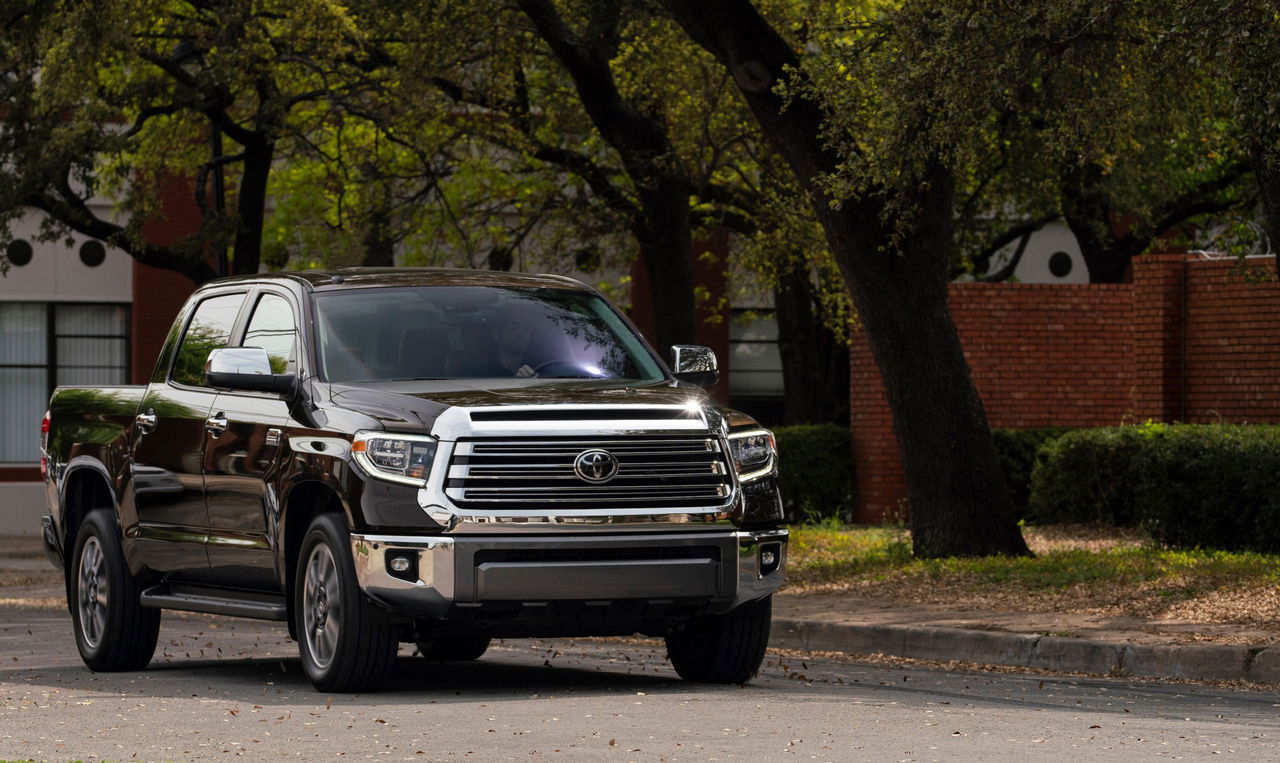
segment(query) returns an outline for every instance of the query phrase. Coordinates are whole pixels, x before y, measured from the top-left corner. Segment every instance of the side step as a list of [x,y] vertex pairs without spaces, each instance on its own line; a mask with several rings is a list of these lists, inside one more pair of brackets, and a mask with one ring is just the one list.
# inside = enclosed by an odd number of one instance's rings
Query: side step
[[287,607],[284,595],[236,591],[169,584],[159,584],[146,589],[141,593],[140,602],[143,607],[188,611],[274,621],[285,621],[287,617]]

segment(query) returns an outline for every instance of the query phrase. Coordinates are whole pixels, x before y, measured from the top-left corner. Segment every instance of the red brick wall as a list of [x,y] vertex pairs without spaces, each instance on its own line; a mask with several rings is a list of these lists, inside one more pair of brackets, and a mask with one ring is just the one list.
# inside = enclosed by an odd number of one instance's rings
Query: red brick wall
[[1178,418],[1190,422],[1227,422],[1280,423],[1280,284],[1275,281],[1275,259],[1246,260],[1245,270],[1235,261],[1194,261],[1187,263],[1187,293],[1184,410]]
[[[1146,420],[1185,421],[1280,422],[1280,290],[1272,260],[1249,260],[1247,277],[1235,261],[1204,261],[1177,255],[1147,255],[1135,261],[1131,285],[954,284],[950,287],[951,310],[991,426],[1007,428],[1107,426]],[[881,382],[864,335],[852,341],[851,423],[859,499],[857,521],[878,522],[905,506],[905,483]]]
[[[951,309],[976,383],[992,427],[1095,426],[1118,424],[1132,407],[1131,378],[1133,291],[1128,285],[1099,286],[971,283],[950,286]],[[851,395],[853,447],[859,495],[856,521],[874,522],[898,510],[906,495],[902,468],[881,381],[864,335],[857,335],[852,343]]]
[[[135,262],[133,272],[131,380],[133,384],[144,384],[149,381],[159,352],[175,317],[196,286],[191,280],[175,272],[151,267]],[[145,223],[142,230],[145,240],[158,245],[170,245],[199,230],[200,213],[192,195],[189,181],[173,178],[165,185],[159,218]]]

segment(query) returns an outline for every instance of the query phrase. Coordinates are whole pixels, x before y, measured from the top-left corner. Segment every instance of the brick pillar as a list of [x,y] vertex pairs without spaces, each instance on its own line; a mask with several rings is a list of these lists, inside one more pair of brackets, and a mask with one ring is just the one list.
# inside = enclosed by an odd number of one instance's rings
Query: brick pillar
[[857,497],[852,519],[858,523],[879,523],[895,517],[906,496],[905,476],[897,443],[892,428],[892,418],[878,367],[874,359],[865,332],[855,331],[850,338],[850,370],[851,436]]
[[1187,254],[1146,254],[1134,259],[1132,268],[1134,289],[1134,370],[1134,418],[1140,422],[1149,419],[1168,422],[1181,420],[1183,416],[1183,367],[1186,272]]

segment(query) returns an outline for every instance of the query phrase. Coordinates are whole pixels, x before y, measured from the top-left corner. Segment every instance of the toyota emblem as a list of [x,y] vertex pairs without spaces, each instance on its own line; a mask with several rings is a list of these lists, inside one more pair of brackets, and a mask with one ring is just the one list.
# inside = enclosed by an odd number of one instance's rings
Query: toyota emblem
[[619,469],[619,461],[613,454],[605,450],[594,449],[584,451],[577,456],[574,462],[574,470],[578,477],[587,482],[597,484],[608,482],[615,477]]

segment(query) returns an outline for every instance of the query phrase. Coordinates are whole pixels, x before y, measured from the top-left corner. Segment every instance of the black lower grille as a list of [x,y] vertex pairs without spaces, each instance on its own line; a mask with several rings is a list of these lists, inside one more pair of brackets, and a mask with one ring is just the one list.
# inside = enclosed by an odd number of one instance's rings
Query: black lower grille
[[720,549],[713,546],[678,546],[674,547],[578,548],[546,549],[489,549],[476,552],[473,557],[475,565],[489,562],[524,563],[592,562],[601,561],[644,561],[702,559],[720,560]]

